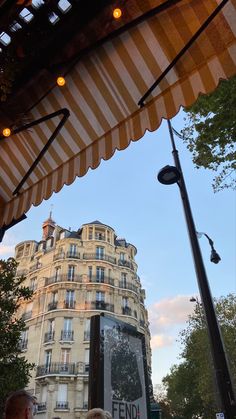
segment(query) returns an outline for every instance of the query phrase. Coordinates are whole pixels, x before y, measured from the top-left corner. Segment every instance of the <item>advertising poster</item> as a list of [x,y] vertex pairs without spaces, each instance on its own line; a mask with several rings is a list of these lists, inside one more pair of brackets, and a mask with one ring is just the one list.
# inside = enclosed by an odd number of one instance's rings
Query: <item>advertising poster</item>
[[[93,373],[93,388],[101,388],[104,390],[99,392],[99,396],[100,400],[93,400],[92,394],[97,392],[91,388],[91,400],[92,406],[101,407],[111,412],[113,419],[148,419],[149,403],[147,389],[146,359],[144,337],[141,333],[137,332],[136,328],[127,324],[105,316],[100,316],[96,323],[96,327],[99,327],[99,348],[97,342],[93,342],[97,347],[95,351],[91,348],[93,355],[91,361],[94,359],[95,363],[90,363],[95,375]],[[98,331],[95,332],[98,338]]]

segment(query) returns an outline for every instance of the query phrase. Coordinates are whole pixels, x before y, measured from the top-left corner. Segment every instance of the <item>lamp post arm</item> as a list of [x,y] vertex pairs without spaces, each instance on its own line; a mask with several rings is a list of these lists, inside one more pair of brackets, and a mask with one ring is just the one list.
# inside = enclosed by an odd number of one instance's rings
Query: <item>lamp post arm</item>
[[186,222],[190,241],[193,257],[198,284],[206,320],[214,366],[215,373],[220,397],[221,407],[226,419],[235,419],[236,411],[236,406],[234,393],[223,343],[220,330],[217,319],[213,302],[207,277],[202,257],[198,239],[189,200],[184,178],[179,158],[178,151],[175,145],[173,132],[171,122],[167,120],[172,147],[172,152],[175,165],[180,173],[180,180],[178,181]]

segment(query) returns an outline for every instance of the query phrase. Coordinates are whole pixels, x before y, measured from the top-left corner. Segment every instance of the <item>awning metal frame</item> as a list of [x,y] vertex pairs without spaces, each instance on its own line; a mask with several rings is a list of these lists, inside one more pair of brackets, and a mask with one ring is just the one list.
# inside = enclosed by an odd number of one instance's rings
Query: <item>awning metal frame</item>
[[[13,192],[13,196],[18,195],[21,188],[40,161],[54,140],[64,125],[70,114],[69,110],[66,107],[31,122],[23,125],[17,128],[12,130],[12,135],[17,134],[23,131],[40,124],[50,119],[52,119],[58,116],[63,115],[61,120],[37,157],[20,182],[16,188]],[[0,140],[6,137],[0,136]]]

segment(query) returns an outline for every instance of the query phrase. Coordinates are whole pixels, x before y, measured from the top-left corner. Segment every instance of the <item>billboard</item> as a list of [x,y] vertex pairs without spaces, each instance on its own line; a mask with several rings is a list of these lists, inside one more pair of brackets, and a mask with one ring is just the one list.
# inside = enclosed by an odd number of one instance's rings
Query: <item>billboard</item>
[[149,406],[148,383],[146,363],[145,338],[143,334],[139,333],[136,328],[128,324],[104,315],[92,317],[91,322],[90,357],[89,403],[90,408],[96,407],[100,407],[111,412],[113,419],[149,419]]

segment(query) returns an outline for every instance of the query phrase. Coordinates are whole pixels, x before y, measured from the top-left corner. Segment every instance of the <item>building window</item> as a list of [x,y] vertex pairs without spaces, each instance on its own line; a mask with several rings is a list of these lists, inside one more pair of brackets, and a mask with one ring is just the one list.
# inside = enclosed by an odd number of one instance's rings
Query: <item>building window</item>
[[72,322],[72,318],[64,318],[64,324],[63,329],[61,333],[61,340],[64,341],[73,341],[73,337]]
[[104,259],[104,247],[98,246],[96,248],[96,259]]
[[104,277],[105,269],[102,267],[96,267],[96,281],[99,282],[104,282]]
[[68,265],[68,280],[73,281],[75,276],[75,266],[73,265]]
[[61,363],[64,364],[68,364],[70,361],[70,349],[62,349],[61,352]]
[[45,368],[47,372],[50,369],[52,357],[52,352],[51,350],[47,350],[46,352],[45,350]]
[[27,244],[25,248],[25,256],[28,256],[30,252],[30,244]]
[[122,300],[122,304],[123,308],[127,308],[128,306],[128,297],[123,297]]
[[55,268],[55,281],[59,281],[60,276],[61,268],[60,266],[56,267]]
[[88,269],[88,273],[89,279],[91,282],[92,276],[92,266],[89,266]]
[[125,288],[126,288],[127,284],[127,274],[125,273],[121,273],[121,286]]
[[84,353],[85,359],[84,357],[85,365],[85,372],[89,372],[89,355],[90,351],[89,348],[86,348],[85,351],[85,355]]
[[90,340],[90,318],[88,318],[87,320],[86,318],[85,324],[84,335],[84,339],[85,341]]
[[89,228],[89,240],[92,240],[93,238],[93,229],[91,228]]
[[86,383],[84,383],[84,401],[83,405],[84,409],[88,409],[88,384]]
[[125,261],[125,254],[126,253],[122,252],[120,254],[120,261]]
[[56,404],[56,408],[59,409],[68,409],[67,392],[68,388],[67,390],[68,385],[66,384],[58,384],[57,400]]
[[65,302],[66,308],[74,308],[75,300],[74,295],[75,297],[75,293],[74,290],[67,290],[66,293],[66,298]]
[[23,350],[27,349],[28,343],[28,329],[25,330],[21,332],[20,343],[20,349]]
[[37,278],[35,277],[33,278],[31,278],[30,281],[30,287],[29,285],[30,290],[35,291],[37,287]]
[[23,256],[24,246],[22,246],[18,248],[17,251],[16,258],[19,258]]
[[105,293],[101,291],[96,291],[96,301],[99,302],[105,302]]
[[77,251],[77,247],[76,244],[70,244],[70,251],[69,249],[70,256],[76,256]]

